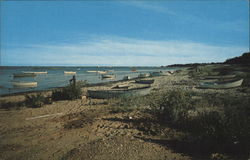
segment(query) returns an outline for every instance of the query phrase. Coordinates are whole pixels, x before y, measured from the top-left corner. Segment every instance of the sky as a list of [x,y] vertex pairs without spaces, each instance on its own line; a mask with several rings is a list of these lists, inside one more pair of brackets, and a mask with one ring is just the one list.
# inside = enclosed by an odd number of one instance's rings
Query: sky
[[167,0],[127,1],[123,0],[91,1],[31,1],[23,1],[0,1],[1,7],[1,53],[0,65],[5,66],[97,66],[157,66],[175,64],[206,62],[222,62],[229,58],[239,56],[244,52],[249,52],[249,0]]

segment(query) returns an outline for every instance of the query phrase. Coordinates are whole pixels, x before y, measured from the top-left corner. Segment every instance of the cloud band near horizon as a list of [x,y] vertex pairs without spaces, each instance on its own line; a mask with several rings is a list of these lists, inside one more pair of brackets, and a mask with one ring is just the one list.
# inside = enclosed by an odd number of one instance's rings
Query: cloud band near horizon
[[80,41],[77,43],[69,43],[50,45],[52,44],[36,44],[11,47],[9,44],[2,48],[1,65],[9,65],[7,66],[16,65],[39,65],[37,66],[46,65],[96,65],[132,66],[157,66],[174,64],[197,63],[222,62],[229,58],[241,55],[244,52],[249,51],[249,48],[238,46],[219,46],[197,42],[165,40],[143,40],[123,37],[107,36],[103,37],[101,36],[86,40]]

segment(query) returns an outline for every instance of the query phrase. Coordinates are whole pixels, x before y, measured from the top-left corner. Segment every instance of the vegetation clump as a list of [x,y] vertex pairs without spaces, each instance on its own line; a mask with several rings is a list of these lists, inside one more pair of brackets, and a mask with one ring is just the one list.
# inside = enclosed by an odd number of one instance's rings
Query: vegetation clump
[[48,104],[49,102],[48,98],[47,98],[40,93],[39,93],[35,95],[27,95],[25,96],[25,100],[24,102],[26,106],[34,108],[42,107],[44,104]]
[[76,84],[76,85],[71,84],[61,89],[54,90],[52,93],[52,99],[55,100],[72,100],[80,98],[82,94],[81,88],[80,86]]

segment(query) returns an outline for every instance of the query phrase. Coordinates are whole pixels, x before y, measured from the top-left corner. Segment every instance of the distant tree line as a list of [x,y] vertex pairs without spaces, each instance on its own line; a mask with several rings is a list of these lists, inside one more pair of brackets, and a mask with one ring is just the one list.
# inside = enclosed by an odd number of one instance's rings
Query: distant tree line
[[243,53],[241,56],[232,58],[231,59],[227,59],[224,63],[225,64],[237,64],[250,65],[250,52],[245,52],[247,53]]

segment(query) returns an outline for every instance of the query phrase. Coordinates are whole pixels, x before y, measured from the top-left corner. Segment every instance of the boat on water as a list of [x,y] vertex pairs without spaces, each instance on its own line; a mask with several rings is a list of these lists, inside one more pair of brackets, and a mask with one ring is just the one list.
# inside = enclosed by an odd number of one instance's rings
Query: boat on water
[[235,79],[231,80],[220,81],[208,82],[201,82],[199,86],[199,88],[208,89],[225,89],[237,87],[241,86],[243,82],[243,79]]
[[29,74],[47,74],[47,71],[42,72],[38,72],[26,71],[22,71],[22,73]]
[[64,74],[76,74],[76,72],[72,71],[64,71]]
[[34,77],[37,75],[33,73],[14,73],[13,76],[14,78],[27,77]]
[[34,81],[32,82],[26,82],[22,81],[24,82],[20,81],[13,81],[11,82],[14,87],[27,88],[33,87],[37,87],[37,85],[38,83]]
[[105,99],[126,97],[135,96],[141,96],[149,94],[151,89],[150,86],[145,86],[143,87],[138,88],[124,89],[120,89],[98,90],[89,90],[87,91],[88,95],[88,97],[100,99]]
[[102,78],[115,78],[115,75],[113,74],[104,74],[103,73]]
[[97,73],[98,71],[91,70],[89,71],[85,71],[88,73]]
[[150,76],[150,74],[148,73],[142,73],[138,75],[138,78],[146,78]]
[[136,68],[132,68],[131,71],[132,72],[137,72]]
[[154,79],[150,80],[138,79],[140,80],[135,80],[135,83],[144,84],[150,84],[154,83]]
[[97,73],[102,74],[106,74],[108,72],[106,71],[97,71]]

